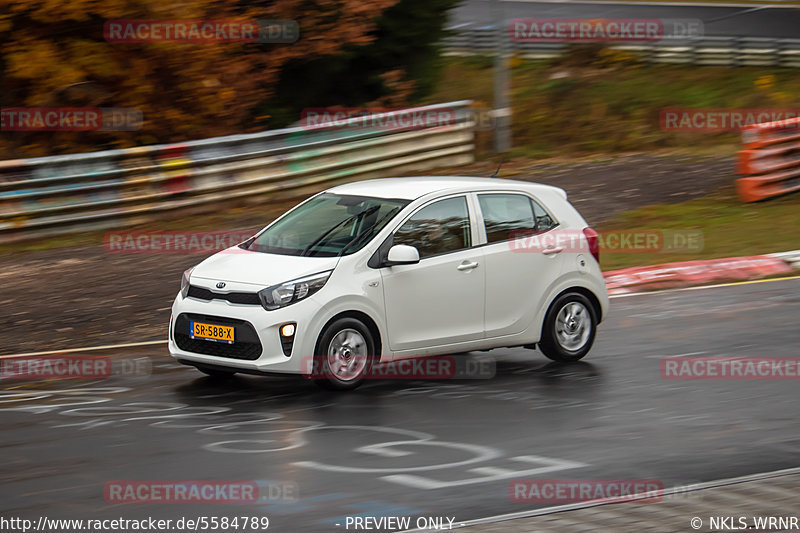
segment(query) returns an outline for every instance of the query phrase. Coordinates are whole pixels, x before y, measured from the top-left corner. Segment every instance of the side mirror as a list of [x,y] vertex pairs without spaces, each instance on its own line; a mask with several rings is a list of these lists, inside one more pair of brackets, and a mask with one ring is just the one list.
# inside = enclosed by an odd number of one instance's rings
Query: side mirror
[[408,264],[416,264],[420,260],[418,251],[415,247],[408,245],[404,245],[395,245],[390,248],[384,266],[390,266]]

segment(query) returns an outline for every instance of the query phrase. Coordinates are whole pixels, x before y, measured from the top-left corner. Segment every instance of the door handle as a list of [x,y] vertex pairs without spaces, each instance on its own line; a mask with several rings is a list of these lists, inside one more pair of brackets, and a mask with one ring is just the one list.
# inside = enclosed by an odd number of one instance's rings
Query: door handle
[[542,253],[546,255],[556,254],[560,253],[564,251],[564,247],[550,247],[545,249]]
[[473,269],[478,267],[480,263],[476,262],[463,262],[456,268],[460,271],[465,271]]

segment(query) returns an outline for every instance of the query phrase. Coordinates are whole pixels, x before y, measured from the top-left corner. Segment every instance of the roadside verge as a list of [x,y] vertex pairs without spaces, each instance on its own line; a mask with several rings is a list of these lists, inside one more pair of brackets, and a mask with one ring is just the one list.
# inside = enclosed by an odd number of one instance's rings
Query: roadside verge
[[786,275],[800,269],[800,250],[787,252],[745,257],[735,257],[719,259],[677,262],[607,271],[604,274],[609,294],[621,294],[644,291],[678,288],[724,282],[753,280],[771,276]]

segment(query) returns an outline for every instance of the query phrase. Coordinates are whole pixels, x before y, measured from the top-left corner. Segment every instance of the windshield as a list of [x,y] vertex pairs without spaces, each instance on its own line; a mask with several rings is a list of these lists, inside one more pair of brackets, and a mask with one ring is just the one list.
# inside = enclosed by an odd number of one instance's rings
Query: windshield
[[323,193],[302,204],[287,214],[251,240],[243,243],[242,247],[254,251],[286,255],[329,257],[350,254],[360,249],[374,237],[409,201],[400,199],[391,199]]

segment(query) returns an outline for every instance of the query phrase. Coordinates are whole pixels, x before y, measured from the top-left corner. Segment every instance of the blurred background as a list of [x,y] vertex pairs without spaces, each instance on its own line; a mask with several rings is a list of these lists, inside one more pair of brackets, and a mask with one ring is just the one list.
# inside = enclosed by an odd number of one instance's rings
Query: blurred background
[[[796,513],[800,487],[796,381],[666,380],[658,367],[664,357],[796,357],[800,331],[800,120],[766,124],[800,114],[800,9],[797,2],[715,0],[528,1],[524,0],[0,0],[0,333],[0,360],[61,352],[145,363],[143,373],[94,380],[2,382],[3,450],[1,516],[120,517],[120,506],[103,498],[103,487],[113,479],[257,479],[299,488],[300,502],[202,508],[210,514],[246,511],[269,517],[277,531],[332,531],[348,516],[455,515],[460,522],[532,508],[509,497],[509,478],[542,476],[653,480],[687,495],[658,505],[606,506],[599,511],[542,517],[535,523],[480,524],[466,531],[642,531],[688,531],[690,516]],[[660,235],[659,249],[601,245],[600,263],[614,298],[591,358],[574,365],[547,364],[537,352],[516,347],[482,354],[496,364],[497,374],[485,381],[387,380],[372,382],[348,396],[323,392],[307,381],[249,375],[218,383],[174,362],[166,350],[167,328],[182,272],[214,253],[244,240],[301,200],[339,183],[378,177],[438,174],[510,178],[556,185],[598,233],[629,243],[642,236]],[[552,19],[605,25],[625,20],[691,25],[702,32],[647,40],[520,39],[511,28]],[[109,27],[138,21],[172,24],[212,21],[254,21],[262,29],[284,24],[297,30],[293,39],[115,39]],[[121,110],[128,127],[19,127],[19,118],[36,110]],[[718,495],[701,492],[693,484],[767,472],[756,485],[733,485]],[[123,508],[129,517],[190,515],[199,509],[159,505]],[[355,117],[380,113],[381,119],[310,125],[311,115]],[[410,109],[427,119],[407,126],[386,120]],[[655,289],[754,281],[699,290],[662,292]],[[178,235],[189,246],[164,246]]]
[[[2,107],[69,107],[134,108],[143,114],[142,126],[135,131],[49,132],[4,132],[0,139],[0,159],[13,159],[183,141],[284,127],[300,121],[302,109],[334,106],[388,108],[465,99],[474,100],[476,109],[491,110],[495,96],[493,73],[496,27],[515,17],[679,17],[704,21],[704,37],[722,39],[718,42],[696,40],[691,49],[679,49],[688,43],[663,43],[656,47],[621,46],[617,43],[569,44],[532,48],[516,43],[504,48],[510,73],[508,96],[512,109],[513,155],[544,156],[572,153],[606,153],[674,147],[697,149],[736,144],[737,132],[668,132],[659,128],[659,112],[665,108],[791,108],[799,106],[800,74],[797,65],[799,11],[786,2],[783,9],[723,8],[673,7],[654,12],[645,5],[603,10],[596,5],[472,0],[281,1],[190,0],[174,4],[152,0],[109,1],[3,0],[0,16]],[[105,23],[116,20],[293,20],[299,25],[300,39],[282,44],[243,42],[115,42],[104,39]],[[477,145],[479,155],[490,152],[491,118],[483,114]],[[498,15],[492,4],[507,6]]]

